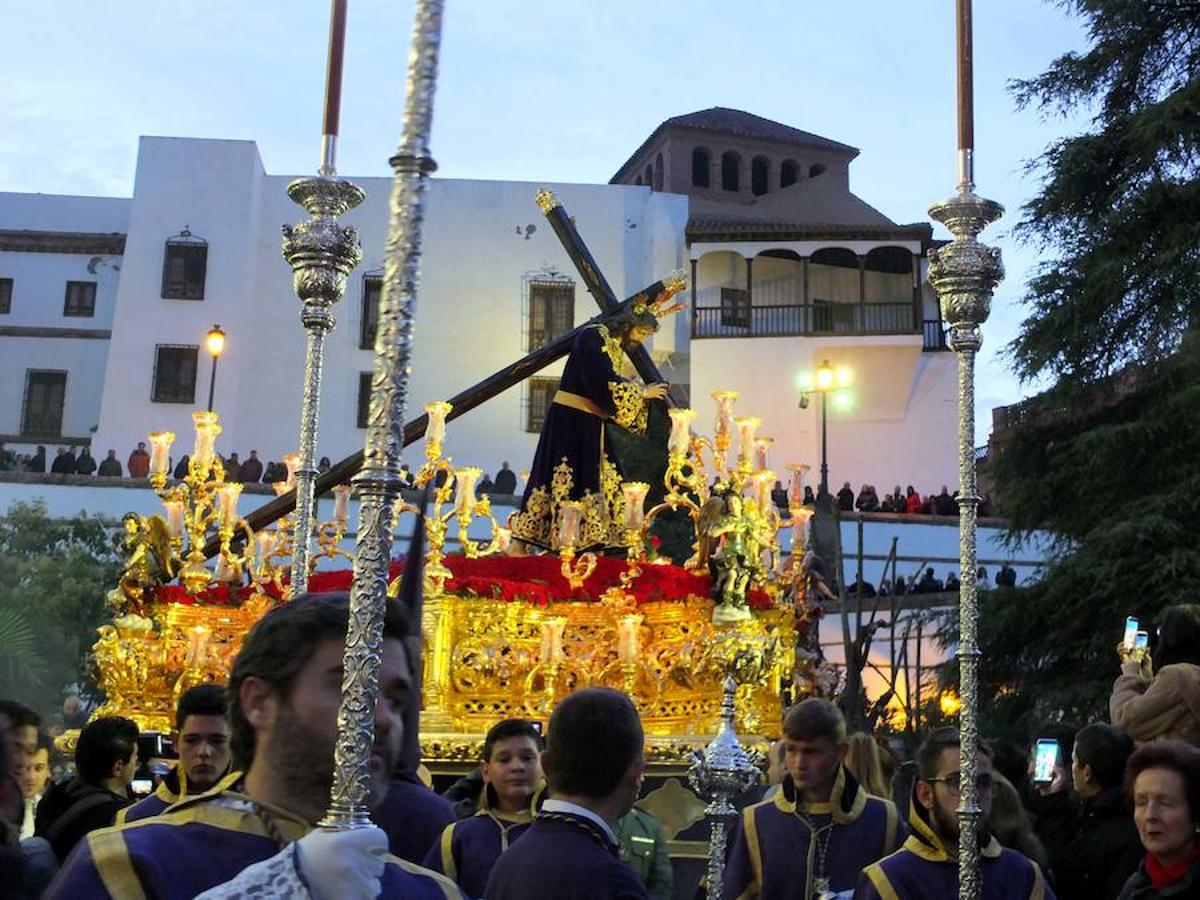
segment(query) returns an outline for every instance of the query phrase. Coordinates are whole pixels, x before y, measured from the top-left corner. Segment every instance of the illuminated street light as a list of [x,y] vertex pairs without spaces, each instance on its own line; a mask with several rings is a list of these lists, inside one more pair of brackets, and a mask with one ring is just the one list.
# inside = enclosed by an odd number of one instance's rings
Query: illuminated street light
[[210,381],[210,388],[207,409],[212,412],[213,407],[217,366],[219,358],[225,348],[226,334],[217,323],[207,333],[205,339],[205,346],[212,358],[212,363]]

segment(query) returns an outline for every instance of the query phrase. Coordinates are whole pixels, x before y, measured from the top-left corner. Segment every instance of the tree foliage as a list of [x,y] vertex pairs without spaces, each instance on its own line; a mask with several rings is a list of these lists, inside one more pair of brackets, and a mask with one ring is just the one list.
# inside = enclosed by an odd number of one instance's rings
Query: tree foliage
[[1087,51],[1062,55],[1039,77],[1013,85],[1018,103],[1047,111],[1090,110],[1094,116],[1090,131],[1058,141],[1034,165],[1044,176],[1041,192],[1025,208],[1019,232],[1043,251],[1044,263],[1028,284],[1029,317],[1010,349],[1019,376],[1052,380],[1049,391],[1022,406],[1021,419],[992,463],[999,505],[1014,525],[1014,539],[1042,527],[1056,535],[1055,553],[1041,580],[1028,588],[995,590],[981,596],[980,646],[984,726],[995,732],[1026,731],[1047,720],[1063,719],[1077,723],[1107,717],[1107,698],[1118,670],[1115,650],[1126,614],[1138,615],[1148,624],[1166,604],[1200,600],[1200,241],[1200,3],[1141,0],[1073,0],[1060,4],[1084,19],[1091,41]]
[[104,594],[115,585],[121,567],[106,526],[100,519],[81,515],[65,520],[50,519],[41,501],[30,503],[14,503],[0,519],[0,642],[0,696],[14,697],[46,711],[60,704],[64,686],[87,679],[86,658],[105,613]]

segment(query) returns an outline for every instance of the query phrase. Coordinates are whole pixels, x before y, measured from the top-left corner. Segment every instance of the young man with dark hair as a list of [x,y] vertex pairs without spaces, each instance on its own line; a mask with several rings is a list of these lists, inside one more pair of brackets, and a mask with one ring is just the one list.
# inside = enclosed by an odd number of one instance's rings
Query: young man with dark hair
[[24,819],[19,836],[23,839],[34,836],[36,811],[49,783],[51,771],[52,742],[48,735],[39,731],[37,735],[35,752],[27,760],[20,777],[21,786],[24,799]]
[[[957,729],[950,726],[933,730],[917,751],[917,775],[909,817],[912,833],[901,849],[865,869],[853,896],[857,900],[951,900],[958,897],[958,817],[960,774],[960,743]],[[992,804],[993,771],[989,749],[981,743],[976,759],[977,802],[982,811],[979,820],[981,896],[985,900],[1056,900],[1037,865],[1015,850],[1002,848],[987,827]]]
[[153,793],[118,813],[117,824],[124,824],[159,815],[176,802],[211,790],[223,779],[230,783],[230,728],[227,716],[227,699],[224,685],[207,684],[190,688],[181,695],[176,712],[175,745],[179,755],[178,765],[165,776]]
[[60,862],[66,859],[71,850],[89,833],[113,824],[119,811],[130,804],[128,786],[138,766],[137,740],[139,731],[135,722],[124,717],[110,716],[93,720],[80,732],[75,751],[76,776],[67,781],[51,785],[38,805],[35,820],[35,835],[47,839]]
[[629,866],[620,860],[616,824],[631,808],[639,792],[644,769],[644,735],[636,709],[625,694],[606,688],[587,688],[574,692],[557,705],[548,724],[547,744],[541,760],[551,792],[528,831],[495,862],[484,896],[489,900],[526,900],[543,897],[559,900],[645,900],[647,891]]
[[828,897],[852,890],[863,868],[895,850],[905,834],[895,806],[888,800],[869,796],[843,764],[848,748],[845,722],[840,710],[826,699],[808,698],[789,709],[783,721],[783,740],[787,777],[774,797],[746,808],[738,824],[726,868],[723,896],[787,900],[797,898]]
[[531,722],[520,719],[507,719],[493,726],[486,735],[481,766],[484,786],[479,810],[475,815],[447,826],[438,841],[428,852],[423,865],[453,879],[468,897],[482,897],[490,874],[497,860],[530,827],[543,783],[540,759],[542,743],[540,734]]
[[[330,803],[349,605],[346,594],[305,594],[269,612],[249,632],[233,664],[229,686],[231,741],[235,765],[246,773],[236,788],[189,798],[159,816],[91,834],[68,861],[46,895],[48,899],[147,896],[168,900],[182,900],[231,883],[240,886],[239,875],[250,866],[265,879],[256,886],[257,895],[326,898],[373,896],[419,900],[460,896],[455,886],[440,876],[385,854],[386,836],[376,827],[331,831],[313,828]],[[400,605],[388,601],[384,618],[370,783],[372,804],[385,789],[402,740],[401,712],[409,697],[413,669],[404,642],[409,632],[409,619]]]
[[1122,788],[1127,763],[1134,750],[1133,741],[1123,730],[1107,723],[1093,723],[1075,734],[1071,771],[1075,793],[1080,798],[1069,842],[1051,855],[1051,866],[1059,900],[1115,900],[1127,880],[1136,870],[1143,852],[1128,800]]

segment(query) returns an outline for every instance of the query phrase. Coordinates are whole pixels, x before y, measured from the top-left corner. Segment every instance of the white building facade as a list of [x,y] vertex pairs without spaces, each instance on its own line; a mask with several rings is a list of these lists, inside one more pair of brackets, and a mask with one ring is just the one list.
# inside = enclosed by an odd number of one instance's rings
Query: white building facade
[[[712,429],[712,390],[739,390],[738,413],[763,417],[762,434],[773,437],[772,468],[797,459],[819,466],[820,403],[798,410],[797,375],[824,361],[854,372],[852,407],[828,414],[831,484],[873,482],[882,496],[895,483],[914,483],[922,494],[954,479],[956,455],[953,357],[944,350],[936,303],[924,279],[929,225],[897,225],[849,192],[848,167],[855,149],[734,110],[712,110],[664,122],[607,185],[551,184],[620,298],[681,267],[692,274],[691,305],[654,338],[652,353],[668,381],[688,387],[701,432]],[[131,200],[0,194],[0,439],[22,453],[38,444],[89,443],[97,460],[114,448],[122,461],[150,429],[169,429],[179,435],[176,458],[190,446],[191,413],[207,404],[212,368],[203,336],[216,323],[228,334],[215,376],[214,409],[222,415],[221,450],[275,461],[297,444],[304,340],[289,268],[281,256],[280,226],[306,217],[284,192],[291,177],[267,174],[253,142],[143,137]],[[429,192],[408,413],[467,388],[598,311],[535,203],[536,183],[434,179]],[[364,261],[350,277],[326,350],[318,455],[336,460],[362,448],[366,373],[370,373],[374,302],[381,282],[390,179],[350,177],[367,193],[364,204],[341,219],[360,228]],[[530,462],[560,363],[454,422],[448,430],[447,454],[493,473],[505,460],[518,471]]]

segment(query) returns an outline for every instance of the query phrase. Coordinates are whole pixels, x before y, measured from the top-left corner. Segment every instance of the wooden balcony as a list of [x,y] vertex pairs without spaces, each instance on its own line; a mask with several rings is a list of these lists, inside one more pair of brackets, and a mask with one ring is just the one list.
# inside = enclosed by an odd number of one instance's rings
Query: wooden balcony
[[829,303],[774,305],[754,305],[740,302],[726,303],[720,306],[699,306],[692,310],[692,335],[693,339],[801,336],[922,334],[924,323],[918,320],[913,303]]

